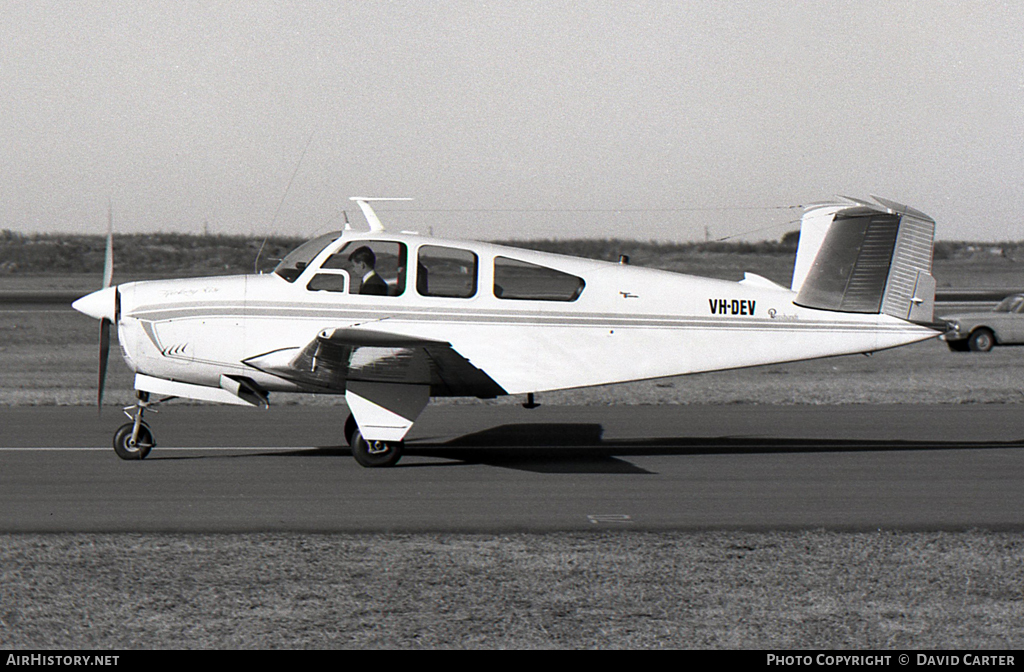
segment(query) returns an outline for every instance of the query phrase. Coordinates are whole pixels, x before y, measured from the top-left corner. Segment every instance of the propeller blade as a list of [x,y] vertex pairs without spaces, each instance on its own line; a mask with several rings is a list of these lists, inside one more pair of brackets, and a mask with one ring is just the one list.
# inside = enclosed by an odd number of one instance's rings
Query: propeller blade
[[108,210],[108,227],[106,243],[103,282],[103,288],[107,288],[112,284],[113,268],[113,254],[112,231],[113,226],[112,211],[112,204]]
[[[112,321],[105,317],[100,320],[99,343],[99,360],[98,381],[97,402],[98,414],[102,413],[102,403],[109,356],[110,332]],[[107,233],[103,277],[103,289],[111,287],[113,274],[113,219],[111,202],[108,206],[108,228]],[[119,291],[115,285],[114,292],[114,323],[119,322],[120,318],[120,296]]]
[[100,340],[98,384],[97,404],[99,413],[102,409],[102,403],[109,353],[109,346],[111,321],[105,318],[100,321],[99,342]]

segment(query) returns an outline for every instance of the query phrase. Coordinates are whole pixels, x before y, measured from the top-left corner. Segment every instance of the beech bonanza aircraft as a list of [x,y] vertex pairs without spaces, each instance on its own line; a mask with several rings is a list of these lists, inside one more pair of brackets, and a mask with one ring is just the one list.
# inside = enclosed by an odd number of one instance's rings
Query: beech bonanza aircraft
[[123,358],[133,372],[138,403],[125,409],[131,421],[114,434],[114,449],[123,459],[143,459],[155,445],[152,432],[143,419],[151,394],[268,408],[271,392],[344,393],[350,413],[343,430],[356,460],[365,467],[393,466],[401,457],[404,438],[432,396],[496,397],[540,392],[881,350],[938,336],[943,329],[933,318],[935,282],[931,274],[934,220],[912,208],[874,196],[874,202],[844,198],[843,202],[810,206],[804,213],[791,287],[784,287],[751,273],[734,282],[488,244],[386,232],[366,198],[355,198],[371,226],[369,232],[341,231],[314,238],[289,253],[270,274],[135,282],[111,286],[109,254],[103,288],[73,302],[74,309],[100,320],[99,404],[102,400],[110,327],[116,325]]

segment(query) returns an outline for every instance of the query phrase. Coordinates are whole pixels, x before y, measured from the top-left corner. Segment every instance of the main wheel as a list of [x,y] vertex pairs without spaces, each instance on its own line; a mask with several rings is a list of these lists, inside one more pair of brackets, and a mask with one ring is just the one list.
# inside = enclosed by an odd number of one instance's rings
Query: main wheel
[[151,431],[145,423],[140,424],[137,441],[133,442],[132,437],[134,427],[133,423],[127,423],[119,428],[114,435],[113,446],[116,453],[122,460],[143,460],[155,445]]
[[344,424],[344,435],[349,446],[351,446],[354,434],[358,428],[354,415],[349,414]]
[[995,344],[994,335],[989,329],[981,328],[974,331],[971,335],[968,340],[969,349],[974,352],[987,352],[991,350]]
[[403,443],[391,441],[366,441],[358,430],[353,433],[350,445],[352,454],[356,461],[363,467],[372,468],[392,467],[401,459]]

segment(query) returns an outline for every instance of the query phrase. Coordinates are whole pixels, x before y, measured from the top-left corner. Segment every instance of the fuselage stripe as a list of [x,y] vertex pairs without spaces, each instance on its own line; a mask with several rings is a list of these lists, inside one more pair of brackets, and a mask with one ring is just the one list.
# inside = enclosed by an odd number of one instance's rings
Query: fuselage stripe
[[284,307],[227,305],[216,307],[206,305],[156,309],[141,308],[131,311],[127,316],[150,322],[162,322],[174,319],[280,319],[331,320],[355,324],[371,322],[379,324],[456,322],[463,326],[510,325],[531,327],[600,328],[639,328],[716,329],[735,331],[754,329],[776,332],[822,331],[840,333],[918,331],[921,327],[907,323],[884,324],[874,320],[856,321],[754,318],[733,319],[729,318],[680,317],[660,315],[640,316],[626,316],[615,314],[556,315],[532,313],[512,315],[487,311],[451,311],[445,312],[414,310],[392,311],[383,317],[369,309],[346,309],[312,310],[302,307]]

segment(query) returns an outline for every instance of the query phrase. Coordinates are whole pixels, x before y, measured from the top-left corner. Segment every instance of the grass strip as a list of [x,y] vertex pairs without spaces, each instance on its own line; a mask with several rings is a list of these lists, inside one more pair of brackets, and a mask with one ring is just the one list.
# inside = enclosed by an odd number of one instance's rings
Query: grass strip
[[1018,533],[717,532],[695,533],[584,533],[485,535],[333,535],[277,534],[172,535],[114,534],[0,535],[0,648],[235,648],[641,648],[760,649],[1018,648],[1024,641],[1024,534]]

